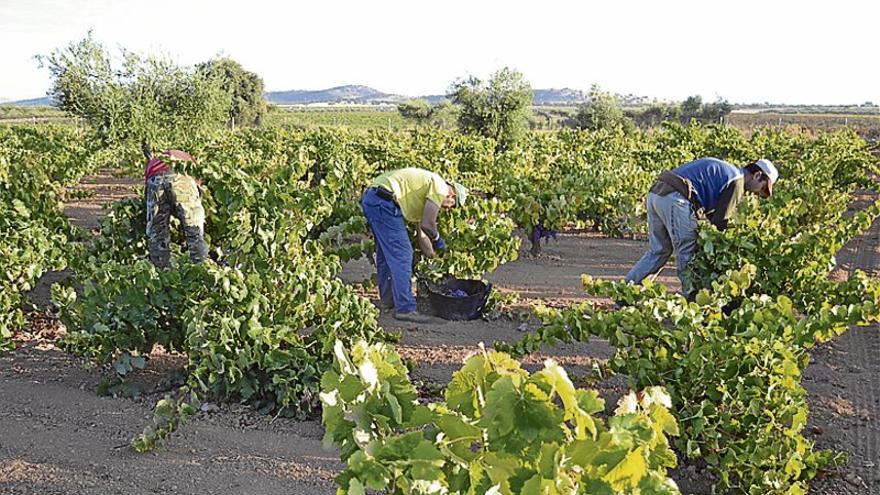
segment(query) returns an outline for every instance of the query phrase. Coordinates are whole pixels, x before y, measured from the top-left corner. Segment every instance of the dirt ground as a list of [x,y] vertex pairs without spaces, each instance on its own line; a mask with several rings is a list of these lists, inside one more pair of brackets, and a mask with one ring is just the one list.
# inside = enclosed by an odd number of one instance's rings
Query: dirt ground
[[[322,448],[320,420],[298,421],[261,415],[238,404],[211,404],[180,429],[165,447],[147,455],[129,450],[127,443],[149,423],[155,401],[163,395],[153,389],[174,376],[186,362],[182,356],[157,354],[138,378],[146,393],[133,399],[96,396],[97,382],[110,375],[107,370],[91,368],[54,347],[58,324],[39,316],[21,348],[0,356],[0,495],[17,494],[191,493],[334,494],[333,476],[343,467],[336,452]],[[880,404],[880,361],[880,333],[875,327],[852,330],[831,343],[817,347],[803,379],[812,409],[807,433],[819,446],[849,453],[849,462],[838,471],[827,473],[813,483],[812,494],[880,494],[880,426],[876,419]],[[647,247],[644,241],[606,239],[592,234],[561,234],[558,241],[550,241],[539,258],[528,257],[524,247],[521,259],[500,268],[488,278],[500,292],[519,292],[523,306],[538,301],[559,306],[585,297],[580,287],[580,273],[619,280]],[[494,321],[450,322],[443,325],[402,325],[383,312],[379,323],[389,330],[402,332],[400,353],[418,363],[413,378],[444,385],[469,353],[496,340],[514,341],[535,327],[535,322],[513,312]],[[547,356],[559,360],[582,387],[593,374],[593,364],[605,361],[613,351],[606,343],[596,340],[586,343],[553,347],[524,360],[530,369],[536,369]],[[96,227],[103,202],[129,194],[138,181],[116,179],[106,172],[85,181],[97,193],[94,197],[69,204],[68,214],[87,229]],[[875,225],[869,234],[853,242],[839,256],[842,277],[857,266],[875,272],[879,269],[880,225]],[[682,465],[671,474],[685,493],[709,494],[711,479],[698,465]],[[625,377],[618,376],[590,384],[604,396],[609,410],[627,387]],[[364,260],[347,264],[341,278],[354,282],[365,279],[373,268]],[[666,268],[659,279],[674,290],[678,288],[673,268]],[[45,287],[34,299],[45,304]],[[65,276],[53,273],[46,283]]]

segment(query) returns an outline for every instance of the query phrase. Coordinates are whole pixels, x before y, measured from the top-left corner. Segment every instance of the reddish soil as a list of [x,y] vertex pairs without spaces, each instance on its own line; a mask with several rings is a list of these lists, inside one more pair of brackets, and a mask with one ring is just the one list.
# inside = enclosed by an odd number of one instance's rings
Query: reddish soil
[[93,230],[99,228],[99,220],[106,214],[108,205],[117,200],[143,194],[143,180],[117,175],[113,169],[102,169],[96,175],[83,178],[80,184],[75,189],[91,196],[81,199],[72,199],[65,202],[64,210],[66,215],[71,219],[71,223],[89,230]]
[[[193,493],[334,494],[333,476],[342,466],[336,453],[321,446],[322,429],[318,420],[300,421],[264,416],[237,404],[212,405],[185,424],[164,448],[148,454],[136,454],[126,445],[149,422],[154,404],[185,363],[184,357],[158,352],[137,378],[145,394],[133,399],[96,396],[97,382],[111,374],[105,369],[88,367],[53,344],[62,331],[51,319],[37,318],[21,347],[0,357],[0,494]],[[880,363],[872,357],[880,353],[880,336],[875,327],[851,331],[831,343],[817,347],[803,380],[812,406],[808,434],[821,447],[850,453],[849,463],[813,483],[813,493],[840,494],[880,494],[880,445],[876,418],[880,405]],[[524,246],[521,259],[500,268],[489,277],[499,291],[520,293],[523,308],[532,302],[561,305],[586,298],[580,287],[580,273],[619,279],[641,254],[646,242],[608,239],[589,234],[562,234],[558,241],[550,241],[539,258],[530,258]],[[417,363],[413,378],[442,385],[482,341],[488,346],[495,340],[514,341],[537,326],[535,321],[512,311],[493,321],[457,322],[428,326],[402,325],[384,312],[379,321],[387,330],[402,332],[401,354]],[[623,376],[597,381],[592,366],[607,359],[613,351],[605,342],[594,340],[588,343],[552,347],[524,360],[528,369],[536,369],[549,356],[563,364],[579,386],[595,386],[606,399],[609,411],[627,387]],[[89,180],[99,195],[70,206],[68,213],[89,229],[97,225],[101,202],[129,193],[137,181],[118,181],[106,173]],[[879,224],[840,253],[840,278],[856,267],[878,271]],[[671,474],[685,493],[710,493],[711,479],[699,466],[682,465]],[[354,282],[364,280],[373,270],[367,261],[346,264],[341,278]],[[665,269],[659,280],[674,290],[678,287],[673,268]],[[45,287],[33,297],[38,305],[47,304]]]

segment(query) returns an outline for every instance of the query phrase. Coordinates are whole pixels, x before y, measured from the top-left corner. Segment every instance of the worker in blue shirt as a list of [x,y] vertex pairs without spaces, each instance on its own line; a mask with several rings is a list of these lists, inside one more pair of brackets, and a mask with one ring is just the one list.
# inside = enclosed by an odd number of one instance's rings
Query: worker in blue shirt
[[709,157],[701,158],[660,174],[651,188],[646,201],[648,220],[649,249],[626,275],[625,281],[639,283],[648,276],[656,274],[664,265],[672,254],[676,255],[678,277],[682,281],[683,293],[685,285],[682,276],[687,265],[693,257],[697,246],[698,212],[702,211],[719,230],[725,229],[745,191],[751,192],[763,197],[770,197],[779,173],[773,163],[765,159],[761,159],[741,168],[719,159]]

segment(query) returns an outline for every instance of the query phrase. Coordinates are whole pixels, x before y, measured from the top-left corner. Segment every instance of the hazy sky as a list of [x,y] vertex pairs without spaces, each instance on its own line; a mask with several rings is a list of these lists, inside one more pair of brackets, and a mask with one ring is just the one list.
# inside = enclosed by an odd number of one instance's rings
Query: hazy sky
[[868,0],[792,1],[759,0],[713,1],[620,0],[604,2],[545,0],[530,2],[469,0],[351,1],[318,0],[273,2],[258,0],[0,0],[0,98],[17,99],[43,96],[50,85],[47,71],[38,67],[34,57],[84,37],[89,28],[107,48],[123,47],[140,53],[162,53],[187,66],[221,55],[230,56],[263,77],[267,90],[320,89],[346,84],[364,84],[385,92],[411,95],[440,94],[457,78],[472,75],[484,78],[504,65],[520,70],[534,88],[571,88],[587,90],[593,82],[610,91],[679,100],[696,93],[711,101],[720,96],[732,102],[822,103],[829,104],[880,102],[880,72],[877,35],[880,19],[880,2]]

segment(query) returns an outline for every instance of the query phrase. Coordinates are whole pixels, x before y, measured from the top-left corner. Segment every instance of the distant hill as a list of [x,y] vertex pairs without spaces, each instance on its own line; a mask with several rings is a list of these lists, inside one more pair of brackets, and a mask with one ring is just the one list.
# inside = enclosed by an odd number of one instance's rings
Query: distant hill
[[[412,99],[422,99],[431,104],[435,104],[446,99],[445,95],[408,96],[385,93],[367,86],[357,85],[347,85],[321,90],[295,90],[266,92],[266,98],[270,103],[285,105],[301,105],[325,103],[382,104],[395,104]],[[534,105],[575,105],[587,101],[587,95],[583,91],[567,88],[560,89],[534,89]]]
[[[367,105],[396,104],[413,99],[422,99],[431,104],[436,104],[446,99],[445,94],[436,95],[410,96],[386,93],[367,86],[359,85],[346,85],[320,90],[303,90],[271,91],[264,94],[270,103],[282,105],[335,104],[345,103]],[[534,89],[533,105],[575,105],[587,102],[588,96],[584,91],[568,88],[560,89]],[[48,97],[13,101],[5,101],[0,104],[18,106],[51,106],[54,102]]]
[[582,91],[568,88],[561,89],[537,89],[533,90],[533,105],[574,105],[584,103],[589,100],[586,93]]
[[4,101],[0,104],[7,105],[28,107],[33,106],[53,106],[53,102],[51,98],[47,97],[37,98],[13,101]]
[[275,91],[265,93],[267,100],[272,103],[293,105],[300,104],[325,103],[354,103],[363,104],[396,103],[406,101],[409,97],[384,93],[370,87],[359,85],[345,85],[322,90],[301,90]]
[[412,98],[406,98],[409,99],[418,99],[423,100],[427,102],[432,105],[435,105],[447,99],[446,95],[427,95],[423,96],[420,96]]
[[[270,103],[282,105],[335,104],[377,105],[393,105],[413,99],[423,100],[433,105],[447,99],[445,94],[413,96],[386,93],[364,85],[345,85],[321,90],[295,90],[266,92],[265,96]],[[823,105],[819,104],[781,105],[765,102],[763,103],[733,103],[734,109],[761,110],[767,111],[771,110],[786,113],[814,112],[819,113],[876,113],[878,106],[871,102],[866,102],[860,105]],[[552,89],[533,89],[533,106],[576,106],[590,101],[588,92],[570,88]],[[55,106],[50,97],[41,97],[12,101],[0,97],[0,105],[25,107],[42,106]],[[659,101],[645,96],[630,94],[615,94],[619,102],[623,107],[643,106]],[[658,100],[667,103],[677,103],[673,101]]]

